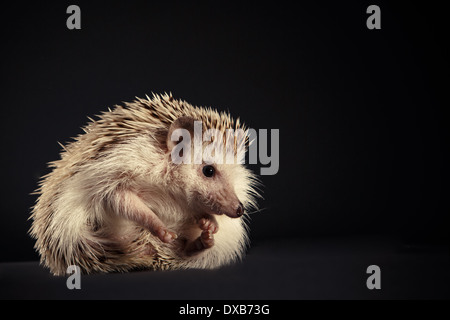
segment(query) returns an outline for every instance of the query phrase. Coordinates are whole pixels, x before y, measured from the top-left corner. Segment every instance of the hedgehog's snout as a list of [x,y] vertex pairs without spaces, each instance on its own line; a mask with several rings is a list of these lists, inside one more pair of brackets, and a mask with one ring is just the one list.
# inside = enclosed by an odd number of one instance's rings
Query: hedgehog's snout
[[224,214],[229,217],[232,218],[240,218],[244,213],[245,212],[243,204],[239,201],[238,202],[237,208],[236,206],[232,206],[236,209],[228,210],[221,210],[211,213],[218,214]]
[[237,218],[241,217],[244,213],[244,208],[243,204],[239,201],[239,203],[236,209],[231,211],[225,211],[221,213],[223,213],[229,217],[232,218]]
[[244,213],[244,208],[242,203],[240,202],[239,201],[239,205],[236,211],[236,213],[237,217],[241,217]]

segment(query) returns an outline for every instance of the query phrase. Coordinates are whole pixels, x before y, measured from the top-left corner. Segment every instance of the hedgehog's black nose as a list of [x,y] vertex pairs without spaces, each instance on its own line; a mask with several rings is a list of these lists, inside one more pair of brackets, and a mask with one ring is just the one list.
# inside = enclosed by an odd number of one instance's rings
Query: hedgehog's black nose
[[239,205],[236,211],[237,216],[239,217],[243,215],[244,213],[244,208],[242,203],[240,202],[239,201]]

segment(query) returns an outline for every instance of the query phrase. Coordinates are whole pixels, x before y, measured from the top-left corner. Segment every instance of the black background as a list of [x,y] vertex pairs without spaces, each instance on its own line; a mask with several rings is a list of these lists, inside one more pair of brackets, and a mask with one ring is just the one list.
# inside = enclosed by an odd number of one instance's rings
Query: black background
[[[250,128],[280,129],[280,169],[275,176],[263,176],[264,199],[259,202],[263,211],[252,215],[251,238],[254,245],[271,239],[320,238],[378,235],[393,237],[403,242],[437,245],[447,244],[449,240],[447,218],[449,212],[447,178],[448,119],[443,115],[448,104],[448,34],[444,29],[446,18],[440,5],[427,2],[422,4],[377,2],[381,9],[381,30],[368,30],[366,9],[371,3],[365,1],[293,4],[286,2],[199,2],[191,1],[169,2],[71,2],[60,1],[13,4],[2,4],[1,17],[2,52],[1,56],[2,158],[0,262],[39,260],[27,231],[32,223],[27,220],[36,197],[28,194],[37,188],[38,178],[47,172],[46,163],[59,158],[57,141],[66,142],[79,133],[87,118],[118,104],[147,94],[168,92],[195,105],[215,107],[241,117]],[[66,9],[72,3],[81,7],[81,30],[68,30]],[[260,166],[251,166],[258,172]]]

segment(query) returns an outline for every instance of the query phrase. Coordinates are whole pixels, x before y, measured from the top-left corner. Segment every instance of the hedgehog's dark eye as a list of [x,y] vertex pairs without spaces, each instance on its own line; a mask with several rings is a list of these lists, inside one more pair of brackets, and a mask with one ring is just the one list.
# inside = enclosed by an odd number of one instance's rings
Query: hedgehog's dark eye
[[215,168],[211,165],[205,165],[202,170],[203,174],[207,177],[212,177],[215,173]]

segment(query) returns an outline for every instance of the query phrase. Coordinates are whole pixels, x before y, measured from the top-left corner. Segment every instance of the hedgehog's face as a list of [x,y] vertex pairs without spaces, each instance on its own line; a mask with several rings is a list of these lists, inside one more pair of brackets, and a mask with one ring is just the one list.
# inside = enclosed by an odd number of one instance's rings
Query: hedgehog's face
[[[191,163],[187,163],[171,164],[172,171],[172,175],[177,181],[186,197],[189,207],[198,213],[205,214],[209,214],[226,215],[232,218],[238,218],[244,214],[244,207],[246,192],[247,177],[246,170],[242,165],[238,164],[215,163],[211,161],[196,164],[192,155]],[[174,128],[182,128],[189,131],[193,137],[191,124],[192,120],[184,118],[180,121],[176,120],[169,131],[169,138]],[[171,155],[174,148],[179,143],[167,140],[168,151]],[[170,161],[174,162],[172,157],[168,157]]]
[[205,163],[195,168],[196,174],[201,185],[194,185],[193,195],[196,202],[196,206],[202,211],[208,214],[224,214],[232,218],[237,218],[243,215],[244,211],[244,207],[237,195],[235,189],[236,182],[233,178],[233,174],[237,169],[235,165],[223,164],[209,164]]
[[238,177],[238,172],[243,169],[241,166],[224,164],[220,165],[203,163],[204,164],[181,164],[176,166],[174,174],[180,181],[181,190],[186,196],[189,207],[195,212],[201,214],[209,214],[226,215],[232,218],[238,218],[244,214],[244,207],[242,202],[245,202],[245,197],[238,198],[239,181],[233,177]]

